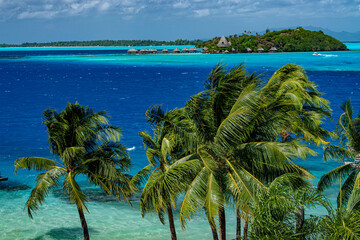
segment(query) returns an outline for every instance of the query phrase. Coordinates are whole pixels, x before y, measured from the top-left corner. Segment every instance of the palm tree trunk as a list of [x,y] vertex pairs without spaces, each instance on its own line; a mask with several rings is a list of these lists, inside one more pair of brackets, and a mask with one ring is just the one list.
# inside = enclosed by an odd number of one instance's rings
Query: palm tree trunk
[[[305,211],[304,206],[300,206],[297,213],[296,214],[296,232],[299,233],[300,233],[304,224],[305,220]],[[301,236],[300,239],[302,239]]]
[[241,218],[240,211],[239,207],[237,207],[236,212],[237,221],[236,230],[236,240],[240,240],[241,238]]
[[220,236],[220,240],[226,240],[226,225],[225,210],[223,206],[220,206],[219,211],[219,222]]
[[218,235],[215,223],[214,218],[210,218],[207,211],[205,207],[204,206],[205,213],[207,217],[209,225],[211,229],[213,237],[213,240],[218,240]]
[[85,217],[83,210],[80,208],[78,208],[78,211],[82,227],[83,228],[84,240],[88,240],[90,239],[89,234],[88,228]]
[[216,227],[214,224],[212,224],[209,222],[211,229],[213,237],[213,240],[218,240],[218,235]]
[[247,212],[245,213],[244,222],[244,232],[243,239],[246,240],[247,240],[248,226],[249,217],[249,213]]
[[173,240],[177,240],[176,232],[174,222],[172,208],[171,206],[168,206],[167,209],[169,221],[171,235],[171,239]]

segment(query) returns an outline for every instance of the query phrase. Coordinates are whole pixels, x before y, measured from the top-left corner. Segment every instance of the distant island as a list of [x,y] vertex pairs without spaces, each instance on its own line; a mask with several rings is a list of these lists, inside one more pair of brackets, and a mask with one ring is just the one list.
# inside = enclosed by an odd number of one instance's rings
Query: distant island
[[28,42],[20,44],[0,44],[0,47],[73,47],[96,46],[168,46],[191,45],[197,45],[204,42],[201,40],[187,40],[179,39],[174,41],[167,41],[145,40],[105,40],[83,41],[63,41],[43,43],[32,42],[32,43]]
[[[267,52],[286,52],[329,51],[341,51],[348,50],[346,46],[340,41],[326,34],[322,31],[313,31],[307,30],[301,27],[294,29],[288,29],[277,31],[271,31],[267,29],[263,35],[256,33],[254,36],[249,30],[240,35],[235,34],[228,37],[223,36],[214,38],[206,41],[202,40],[186,40],[180,39],[173,41],[139,40],[106,40],[84,41],[63,41],[43,43],[39,43],[35,42],[31,43],[28,42],[20,44],[0,44],[0,47],[75,47],[98,46],[150,46],[180,46],[195,45],[198,49],[193,48],[189,50],[188,48],[181,49],[175,49],[172,53],[180,53],[197,52],[200,47],[202,53],[236,53]],[[157,49],[130,49],[127,53],[158,53]],[[168,53],[168,49],[164,49],[161,53]]]
[[237,52],[243,53],[250,52],[296,52],[319,51],[341,51],[348,50],[346,46],[340,41],[330,36],[325,34],[321,31],[312,31],[306,30],[301,27],[294,29],[287,29],[279,31],[273,31],[267,30],[265,34],[261,35],[257,34],[252,36],[251,32],[246,31],[241,35],[231,35],[227,38],[224,36],[220,37],[216,37],[208,41],[203,41],[196,44],[196,48],[202,48],[204,52],[213,53],[226,52],[224,53]]

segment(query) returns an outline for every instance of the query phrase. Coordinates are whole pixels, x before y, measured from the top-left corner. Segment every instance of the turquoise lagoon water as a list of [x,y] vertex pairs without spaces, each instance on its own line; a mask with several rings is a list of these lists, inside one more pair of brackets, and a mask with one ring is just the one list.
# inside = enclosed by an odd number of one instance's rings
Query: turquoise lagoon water
[[[50,107],[62,110],[68,102],[76,102],[93,107],[96,111],[107,110],[111,117],[111,123],[122,127],[124,136],[123,141],[129,148],[133,163],[132,174],[147,164],[143,146],[136,132],[149,129],[143,117],[147,107],[153,104],[162,104],[166,108],[182,107],[188,98],[202,89],[203,83],[214,64],[222,62],[230,67],[244,62],[249,72],[257,71],[264,80],[268,79],[275,70],[290,62],[302,65],[308,73],[309,78],[317,83],[320,89],[331,102],[335,120],[341,113],[338,107],[345,99],[351,97],[356,113],[360,108],[360,44],[349,44],[352,51],[340,52],[322,52],[317,57],[309,53],[241,54],[228,55],[184,54],[130,55],[124,54],[126,49],[91,48],[69,49],[17,49],[0,51],[0,131],[2,135],[0,142],[0,170],[3,176],[9,176],[9,181],[0,183],[0,216],[2,220],[0,227],[0,239],[82,239],[82,230],[75,207],[66,200],[58,188],[51,194],[32,220],[28,218],[24,205],[34,184],[36,172],[20,171],[16,177],[13,173],[13,164],[15,159],[25,156],[51,157],[47,145],[47,136],[41,119],[43,110]],[[92,239],[169,239],[168,225],[162,226],[155,215],[148,215],[144,219],[140,216],[138,197],[133,198],[133,208],[123,203],[104,196],[99,191],[80,179],[81,185],[90,199],[88,206],[90,213],[86,215]],[[179,221],[176,222],[179,239],[211,239],[211,233],[203,214],[199,213],[191,222],[185,231],[180,230]],[[323,163],[320,155],[298,163],[307,168],[318,178],[324,173],[340,164],[335,162]],[[230,206],[227,212],[228,230],[229,239],[235,238],[235,216]],[[333,200],[336,196],[338,188],[334,187],[327,192]],[[333,129],[336,122],[328,120],[325,124],[326,129]],[[322,214],[322,210],[315,209],[311,212]],[[179,214],[176,210],[174,218],[179,219]],[[315,149],[321,153],[321,149]]]

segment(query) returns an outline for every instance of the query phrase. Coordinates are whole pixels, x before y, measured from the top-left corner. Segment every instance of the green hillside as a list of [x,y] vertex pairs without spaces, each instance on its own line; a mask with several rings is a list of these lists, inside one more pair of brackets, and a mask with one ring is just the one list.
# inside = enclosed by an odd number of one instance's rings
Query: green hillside
[[231,46],[225,47],[218,47],[217,45],[221,37],[216,37],[211,40],[205,42],[201,42],[196,46],[200,48],[207,47],[209,52],[221,51],[223,50],[234,51],[233,49],[238,52],[246,52],[249,47],[252,51],[256,52],[259,47],[263,48],[265,52],[269,51],[271,47],[275,47],[280,52],[295,52],[318,51],[338,51],[347,50],[347,47],[340,41],[330,36],[325,34],[321,31],[309,31],[300,27],[296,29],[287,29],[279,31],[272,31],[267,30],[265,34],[261,35],[257,34],[252,36],[248,31],[241,35],[231,35],[226,40],[231,42]]

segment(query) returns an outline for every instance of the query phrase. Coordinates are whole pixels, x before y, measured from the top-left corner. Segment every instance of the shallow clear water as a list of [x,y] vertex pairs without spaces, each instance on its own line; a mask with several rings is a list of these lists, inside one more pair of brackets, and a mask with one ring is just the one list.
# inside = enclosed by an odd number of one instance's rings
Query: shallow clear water
[[[275,70],[287,63],[292,62],[302,65],[307,71],[309,78],[317,83],[320,89],[331,102],[335,121],[341,113],[338,107],[345,99],[351,98],[356,114],[360,108],[360,51],[334,52],[322,52],[318,57],[308,53],[242,54],[227,55],[183,54],[131,55],[100,49],[90,49],[56,50],[33,49],[29,51],[0,51],[0,132],[2,136],[0,143],[0,170],[3,176],[9,176],[9,181],[0,183],[0,216],[3,220],[0,226],[0,239],[81,239],[82,232],[76,209],[73,205],[68,203],[59,190],[50,195],[33,220],[29,219],[24,209],[24,205],[34,184],[36,172],[20,171],[16,177],[13,173],[13,164],[15,159],[25,156],[51,157],[47,145],[47,136],[42,121],[42,112],[50,106],[62,111],[67,102],[77,101],[81,104],[90,106],[97,111],[107,110],[111,117],[111,123],[122,127],[124,136],[122,141],[130,148],[136,147],[130,152],[133,163],[133,174],[147,163],[143,146],[136,132],[148,129],[144,116],[146,109],[153,104],[162,104],[166,108],[182,107],[184,103],[191,95],[200,91],[207,76],[213,65],[221,61],[229,66],[244,63],[250,72],[257,71],[265,81]],[[106,198],[98,191],[82,181],[82,185],[90,199],[88,206],[91,213],[86,215],[92,239],[169,239],[168,225],[162,226],[155,215],[142,218],[135,197],[133,209],[124,203]],[[209,239],[211,235],[207,222],[200,212],[182,233],[177,220],[178,239]],[[335,162],[323,163],[320,155],[298,163],[307,168],[318,178],[324,173],[337,166]],[[227,212],[229,238],[235,238],[235,217],[231,207]],[[327,192],[334,199],[339,189],[334,188]],[[327,120],[325,127],[333,130],[335,123]],[[178,219],[179,213],[175,211],[175,218]],[[359,46],[355,44],[350,47],[355,49]]]

